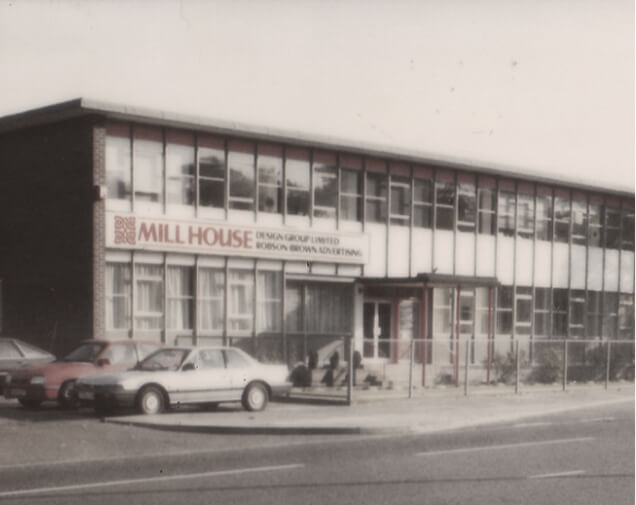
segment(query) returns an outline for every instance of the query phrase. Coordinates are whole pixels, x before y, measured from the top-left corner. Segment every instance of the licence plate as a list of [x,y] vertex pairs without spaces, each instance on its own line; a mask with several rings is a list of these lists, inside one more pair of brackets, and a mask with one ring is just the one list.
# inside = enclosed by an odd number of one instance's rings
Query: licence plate
[[94,400],[94,393],[91,391],[79,391],[78,394],[78,398],[81,400]]
[[25,389],[11,388],[9,392],[11,396],[18,397],[22,397],[26,396],[26,391]]

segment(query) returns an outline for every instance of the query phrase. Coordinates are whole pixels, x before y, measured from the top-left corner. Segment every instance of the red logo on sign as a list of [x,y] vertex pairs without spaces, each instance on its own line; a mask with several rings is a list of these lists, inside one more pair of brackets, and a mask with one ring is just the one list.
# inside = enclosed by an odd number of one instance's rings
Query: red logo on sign
[[114,226],[115,244],[125,244],[136,245],[136,226],[135,217],[127,217],[115,216],[114,221]]

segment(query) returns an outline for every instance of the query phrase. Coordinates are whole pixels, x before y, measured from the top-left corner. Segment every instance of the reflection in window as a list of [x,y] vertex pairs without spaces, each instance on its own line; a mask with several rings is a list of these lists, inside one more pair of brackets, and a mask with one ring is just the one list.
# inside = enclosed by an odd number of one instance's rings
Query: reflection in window
[[496,193],[494,189],[482,187],[478,187],[478,199],[479,207],[478,211],[479,217],[479,226],[478,233],[492,235],[495,233],[496,203]]
[[314,160],[314,217],[335,218],[336,212],[338,189],[336,159],[335,155],[323,153],[316,153]]
[[536,200],[536,236],[537,240],[550,241],[552,240],[552,197],[548,195],[537,195]]
[[257,275],[257,290],[258,308],[256,320],[257,331],[277,331],[281,330],[282,282],[282,273],[277,271],[259,271]]
[[455,185],[452,181],[437,180],[435,182],[436,204],[436,228],[444,230],[452,230],[454,226],[454,213],[455,191]]
[[167,270],[167,283],[166,287],[167,305],[167,327],[170,329],[193,329],[194,289],[194,268],[190,266],[169,266]]
[[112,136],[106,136],[106,180],[107,184],[108,198],[117,199],[129,199],[131,195],[131,145],[129,136],[124,137]]
[[534,320],[534,335],[544,337],[550,336],[550,311],[551,305],[550,292],[550,288],[543,288],[537,287],[535,290],[535,297],[534,301],[535,305]]
[[390,178],[391,196],[391,213],[390,220],[391,224],[408,226],[410,219],[410,211],[411,195],[410,180],[408,177],[404,177],[392,175]]
[[523,238],[532,239],[534,232],[534,195],[523,193],[518,193],[517,210],[517,232],[519,236]]
[[474,183],[460,182],[457,187],[458,193],[458,221],[457,226],[459,231],[470,232],[474,232],[475,228],[476,214],[476,191]]
[[266,145],[259,145],[257,164],[259,195],[258,200],[259,211],[275,213],[282,213],[283,168],[282,147]]
[[195,155],[193,146],[180,145],[176,144],[168,144],[166,148],[167,196],[167,203],[174,204],[193,205],[194,199],[194,174]]
[[135,264],[135,276],[136,286],[135,295],[136,299],[135,306],[135,329],[161,329],[163,326],[163,265],[155,265]]
[[552,335],[559,337],[567,337],[567,323],[568,301],[568,290],[564,289],[554,288],[552,295],[553,323],[552,330]]
[[498,334],[511,334],[512,330],[512,325],[513,319],[512,315],[513,307],[513,286],[499,286],[497,289],[497,322],[496,326]]
[[589,213],[588,220],[589,224],[588,239],[588,246],[601,247],[602,245],[602,238],[603,216],[602,212],[603,208],[600,203],[594,203],[590,202],[589,207]]
[[341,168],[341,195],[340,199],[341,211],[340,217],[345,220],[356,221],[361,221],[362,215],[362,173],[358,170],[353,170]]
[[414,181],[414,206],[413,213],[414,221],[413,225],[417,227],[432,228],[432,217],[433,213],[432,209],[433,201],[433,189],[432,180],[415,178]]
[[163,191],[163,146],[162,142],[151,140],[146,140],[135,138],[134,149],[134,177],[135,199],[139,201],[154,202],[162,203]]
[[563,242],[568,243],[570,234],[570,202],[569,198],[559,196],[555,196],[554,203],[554,223],[555,229],[554,240],[558,242]]
[[383,174],[367,172],[366,203],[366,220],[373,222],[386,223],[387,213],[387,176]]
[[515,193],[511,191],[500,190],[498,200],[498,232],[506,236],[513,236],[515,227]]
[[249,144],[241,142],[230,142],[230,148],[228,158],[229,176],[230,180],[229,201],[229,208],[247,210],[253,210],[254,206],[255,188],[255,163],[253,146]]
[[574,200],[572,202],[572,243],[576,244],[585,245],[587,240],[586,238],[587,232],[587,206],[585,202]]
[[241,270],[233,269],[230,270],[228,282],[229,288],[229,303],[228,326],[229,330],[247,331],[251,331],[253,327],[254,301],[254,273],[250,270]]
[[130,320],[131,274],[130,264],[106,263],[106,325],[107,329],[130,329],[131,319]]
[[216,268],[200,267],[198,273],[198,280],[197,284],[198,294],[198,316],[199,330],[203,331],[208,330],[222,330],[224,321],[225,283],[225,270],[222,268]]
[[199,159],[199,205],[205,207],[210,207],[223,208],[225,205],[224,201],[225,191],[225,151],[222,142],[217,142],[218,146],[199,147],[198,155]]
[[309,209],[310,168],[309,157],[309,153],[302,150],[289,149],[287,155],[285,167],[285,173],[287,188],[287,213],[291,215],[309,215]]

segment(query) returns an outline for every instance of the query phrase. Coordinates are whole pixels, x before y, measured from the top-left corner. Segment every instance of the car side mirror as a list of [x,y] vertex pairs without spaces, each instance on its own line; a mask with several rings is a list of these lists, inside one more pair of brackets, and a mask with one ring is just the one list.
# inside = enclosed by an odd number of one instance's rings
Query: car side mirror
[[194,368],[196,368],[194,363],[187,363],[182,367],[182,371],[191,371],[196,369]]
[[111,363],[110,359],[106,358],[101,358],[97,360],[96,364],[98,367],[102,367],[110,365]]

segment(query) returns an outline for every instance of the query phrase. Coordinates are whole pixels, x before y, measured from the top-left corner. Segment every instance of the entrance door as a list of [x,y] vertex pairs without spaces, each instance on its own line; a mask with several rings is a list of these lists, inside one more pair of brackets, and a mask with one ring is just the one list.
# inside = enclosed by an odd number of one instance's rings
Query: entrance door
[[391,303],[387,301],[364,301],[363,327],[364,333],[364,344],[363,348],[364,358],[390,358],[391,354]]

